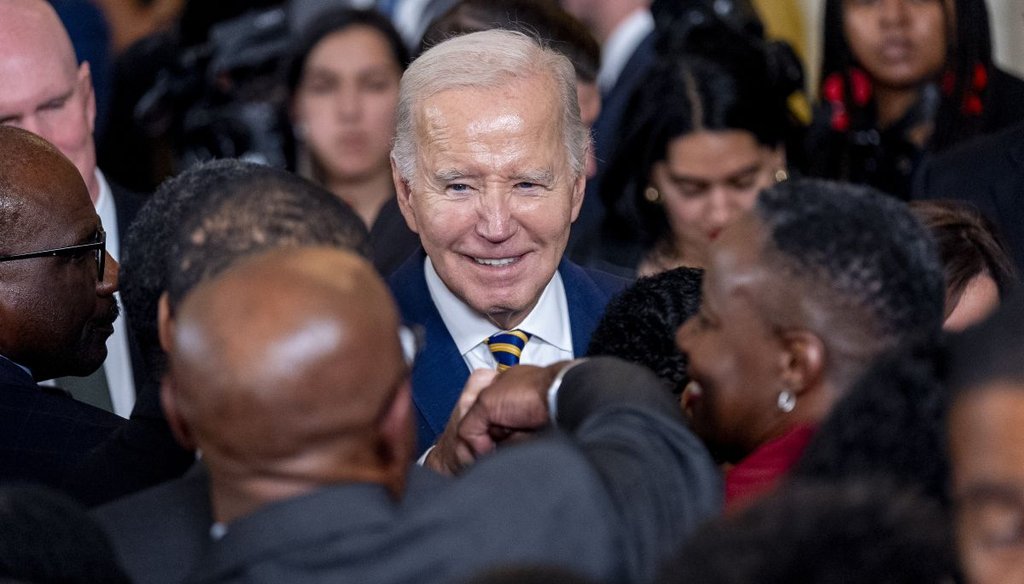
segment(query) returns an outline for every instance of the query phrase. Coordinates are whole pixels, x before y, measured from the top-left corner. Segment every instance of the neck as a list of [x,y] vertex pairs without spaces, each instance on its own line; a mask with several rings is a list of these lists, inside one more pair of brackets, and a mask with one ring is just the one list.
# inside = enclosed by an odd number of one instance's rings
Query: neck
[[366,225],[367,229],[371,228],[384,204],[393,196],[393,188],[392,176],[388,167],[383,170],[361,179],[344,181],[328,180],[326,186],[331,192],[349,204]]
[[94,206],[97,204],[100,196],[100,184],[95,172],[88,175],[90,176],[83,177],[90,195],[90,197]]
[[593,32],[599,43],[603,46],[618,27],[629,17],[635,12],[642,9],[642,7],[630,2],[604,2],[602,4],[604,11],[600,19],[596,21]]
[[881,87],[876,87],[875,92],[879,128],[884,129],[900,120],[910,109],[920,97],[920,91],[916,89],[896,89]]
[[217,465],[208,460],[212,509],[215,521],[227,524],[250,515],[271,504],[296,498],[333,485],[356,483],[379,484],[388,489],[396,499],[400,498],[404,485],[404,466],[398,471],[380,464],[372,465],[355,465],[339,463],[321,473],[308,472],[302,461],[297,461],[296,472],[289,472],[288,467],[278,467],[277,472],[260,469],[241,468],[232,464]]

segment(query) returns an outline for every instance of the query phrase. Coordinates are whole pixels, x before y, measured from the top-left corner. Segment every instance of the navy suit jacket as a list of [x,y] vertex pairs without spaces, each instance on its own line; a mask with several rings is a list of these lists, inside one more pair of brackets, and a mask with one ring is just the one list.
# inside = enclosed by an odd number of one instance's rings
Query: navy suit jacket
[[[425,349],[417,358],[412,373],[412,391],[416,414],[418,445],[420,453],[432,445],[445,427],[470,373],[431,297],[425,280],[424,263],[425,255],[422,251],[409,258],[388,280],[399,307],[405,325],[422,327],[425,334]],[[586,352],[590,338],[599,321],[610,298],[627,286],[628,281],[620,277],[582,268],[563,258],[558,268],[564,284],[569,314],[574,356],[583,356]]]
[[998,227],[1007,244],[1020,273],[1024,273],[1024,122],[994,135],[986,136],[925,161],[915,183],[914,199],[955,199],[970,203]]
[[591,246],[604,220],[606,204],[601,195],[601,185],[605,173],[616,154],[619,143],[624,137],[629,117],[628,107],[633,95],[640,86],[656,61],[655,35],[652,31],[636,48],[611,89],[602,95],[601,111],[593,126],[594,152],[597,162],[597,174],[588,180],[584,199],[579,216],[573,225],[568,250],[569,257],[578,262],[589,262]]
[[95,447],[124,422],[121,418],[105,411],[75,400],[58,389],[38,386],[29,374],[7,359],[0,359],[0,481],[24,481],[44,484],[78,494],[64,484],[66,480],[88,451]]

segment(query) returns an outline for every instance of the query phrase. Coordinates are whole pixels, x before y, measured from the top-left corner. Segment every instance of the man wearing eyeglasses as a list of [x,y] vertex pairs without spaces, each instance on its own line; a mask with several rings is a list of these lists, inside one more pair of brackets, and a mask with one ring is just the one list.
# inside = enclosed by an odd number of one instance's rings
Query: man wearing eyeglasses
[[0,480],[26,480],[60,487],[77,462],[122,422],[117,416],[73,399],[56,389],[37,386],[37,382],[67,375],[87,375],[100,367],[107,355],[106,343],[119,312],[113,296],[117,288],[117,263],[105,253],[105,232],[88,196],[87,188],[73,164],[50,144],[30,133],[14,127],[0,127]]
[[[110,184],[97,167],[93,136],[96,108],[89,63],[78,63],[67,33],[51,5],[43,0],[0,0],[0,124],[17,126],[40,136],[55,146],[77,167],[87,187],[90,198],[104,224],[112,257],[119,257],[121,238],[142,202],[140,197]],[[80,399],[125,416],[131,411],[135,396],[133,365],[123,321],[118,322],[108,344],[109,356],[103,368],[88,378],[66,378],[56,383]]]

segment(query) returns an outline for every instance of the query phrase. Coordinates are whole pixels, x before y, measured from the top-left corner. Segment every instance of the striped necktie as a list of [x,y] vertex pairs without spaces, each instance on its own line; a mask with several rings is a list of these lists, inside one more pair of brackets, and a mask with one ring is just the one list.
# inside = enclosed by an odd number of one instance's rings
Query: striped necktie
[[508,368],[519,364],[520,359],[523,348],[532,335],[523,331],[517,329],[498,333],[488,338],[486,342],[497,363],[497,371],[500,372],[507,370]]

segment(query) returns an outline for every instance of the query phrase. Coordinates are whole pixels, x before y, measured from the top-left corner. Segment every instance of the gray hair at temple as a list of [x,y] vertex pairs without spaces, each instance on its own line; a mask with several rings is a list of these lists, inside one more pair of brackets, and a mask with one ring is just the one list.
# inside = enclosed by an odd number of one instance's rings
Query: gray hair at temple
[[576,89],[576,74],[571,62],[563,55],[518,32],[494,29],[460,36],[441,43],[426,51],[409,66],[402,78],[397,112],[396,133],[392,156],[403,180],[412,181],[416,168],[418,117],[416,111],[425,99],[442,92],[459,88],[488,89],[500,87],[514,80],[544,74],[554,82],[562,108],[561,128],[570,167],[577,176],[582,173],[590,145],[590,133],[581,121]]

